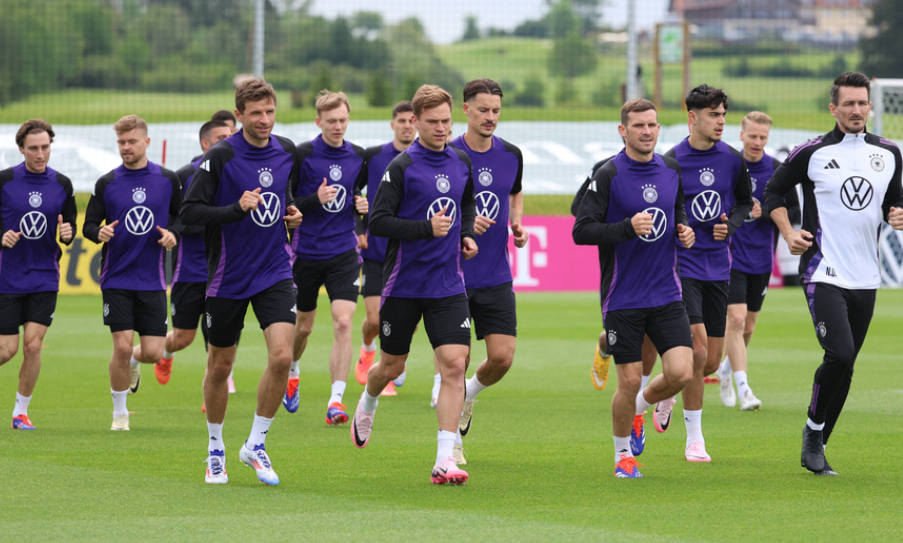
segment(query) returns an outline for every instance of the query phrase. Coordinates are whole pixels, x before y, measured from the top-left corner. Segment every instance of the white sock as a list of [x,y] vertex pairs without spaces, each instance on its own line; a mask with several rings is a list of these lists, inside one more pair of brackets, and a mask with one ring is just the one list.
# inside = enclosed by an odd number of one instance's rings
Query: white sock
[[455,439],[455,434],[454,432],[439,430],[437,438],[438,445],[437,446],[437,452],[436,463],[438,464],[440,461],[453,456],[453,450]]
[[731,369],[729,357],[725,356],[722,362],[719,367],[718,372],[723,375],[727,375],[730,373]]
[[397,378],[393,380],[393,383],[397,386],[401,386],[405,383],[406,377],[406,371],[405,369]]
[[645,387],[640,390],[636,397],[636,410],[635,415],[641,415],[645,413],[653,404],[648,403],[644,396]]
[[207,422],[208,432],[208,454],[212,455],[217,452],[224,454],[225,448],[222,435],[223,431],[223,423],[218,424]]
[[270,427],[274,419],[262,417],[255,413],[254,420],[250,434],[246,443],[247,448],[253,450],[256,446],[265,445],[265,441]]
[[300,363],[300,359],[292,362],[292,363],[289,374],[289,378],[298,378],[300,374],[299,363]]
[[138,367],[140,363],[136,358],[132,355],[130,359],[130,367],[133,368]]
[[620,456],[633,456],[630,447],[630,437],[620,437],[614,436],[615,458],[615,465],[621,460]]
[[16,400],[14,408],[12,415],[13,418],[22,415],[27,415],[27,411],[31,396],[26,397],[21,395],[17,392],[16,395]]
[[484,390],[487,386],[480,383],[475,373],[470,379],[466,381],[466,392],[465,401],[474,401],[478,394]]
[[694,441],[704,441],[701,425],[702,410],[686,410],[685,408],[684,413],[687,435],[687,447]]
[[377,348],[376,342],[374,337],[370,344],[362,343],[362,344],[364,351],[369,353],[371,352],[375,352]]
[[818,424],[811,420],[813,419],[807,419],[807,426],[811,429],[817,431],[821,431],[825,428],[825,423],[822,423]]
[[329,401],[329,406],[333,403],[342,403],[343,396],[347,385],[345,381],[334,381],[331,386],[331,395]]
[[641,381],[641,385],[640,389],[642,390],[646,388],[648,384],[651,379],[651,375],[642,375]]
[[371,396],[365,388],[360,401],[361,410],[367,414],[373,414],[378,406],[378,402],[379,396],[375,397]]
[[169,359],[173,358],[174,354],[173,352],[169,352],[168,350],[164,349],[163,354],[164,355],[162,355],[164,359]]
[[747,393],[752,391],[748,384],[748,379],[746,371],[737,371],[733,373],[734,380],[737,387],[738,394],[742,399]]
[[441,374],[437,372],[434,376],[434,382],[432,390],[432,398],[438,398],[441,385]]
[[129,389],[122,391],[116,391],[111,388],[111,392],[113,400],[113,414],[114,418],[123,415],[128,416],[127,400]]

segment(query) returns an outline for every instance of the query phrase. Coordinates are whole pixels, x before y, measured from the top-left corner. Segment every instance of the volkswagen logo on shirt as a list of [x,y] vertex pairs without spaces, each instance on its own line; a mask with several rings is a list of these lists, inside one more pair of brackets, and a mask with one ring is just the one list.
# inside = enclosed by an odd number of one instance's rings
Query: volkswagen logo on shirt
[[19,228],[25,238],[30,239],[39,239],[47,232],[47,220],[45,215],[38,211],[30,211],[22,217],[19,224]]
[[860,211],[866,208],[870,203],[872,199],[874,191],[869,181],[864,178],[857,176],[853,176],[844,181],[840,191],[841,201],[848,209],[855,211]]
[[645,213],[651,214],[653,223],[652,230],[650,234],[639,236],[640,239],[647,242],[653,242],[661,238],[664,233],[667,229],[667,217],[664,211],[658,208],[651,207],[642,211]]
[[442,211],[443,207],[447,209],[445,215],[454,221],[456,212],[456,204],[451,198],[445,197],[440,197],[433,201],[430,205],[427,212],[427,220],[431,219],[436,214]]
[[475,196],[476,210],[477,215],[489,218],[491,220],[496,220],[500,209],[500,203],[498,197],[492,191],[484,191],[479,193]]
[[269,227],[276,223],[281,217],[281,202],[278,196],[274,193],[270,192],[260,194],[262,202],[258,203],[257,209],[251,211],[250,215],[254,223],[264,228]]
[[39,208],[42,203],[42,196],[40,192],[30,192],[29,195],[28,202],[31,207],[35,208]]
[[705,222],[713,220],[720,216],[721,212],[721,199],[719,194],[715,191],[711,190],[700,192],[693,200],[691,206],[694,217],[700,222]]
[[147,195],[143,188],[137,188],[133,189],[133,193],[132,198],[134,202],[138,204],[142,204],[146,201]]
[[344,210],[347,193],[345,187],[341,185],[331,185],[331,188],[336,188],[337,190],[336,197],[332,200],[322,205],[325,210],[331,213],[337,213]]
[[125,223],[127,229],[131,234],[139,236],[145,235],[151,231],[154,225],[154,216],[152,211],[148,208],[144,206],[137,206],[130,209],[126,214]]

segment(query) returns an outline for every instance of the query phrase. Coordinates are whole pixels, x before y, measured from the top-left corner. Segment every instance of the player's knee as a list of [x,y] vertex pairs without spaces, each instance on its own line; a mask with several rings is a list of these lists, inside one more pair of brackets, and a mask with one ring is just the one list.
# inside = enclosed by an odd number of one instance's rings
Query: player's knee
[[0,365],[4,364],[14,357],[18,351],[18,337],[16,337],[16,342],[0,342]]
[[172,351],[175,352],[184,349],[190,345],[196,334],[195,330],[190,331],[178,329],[173,331],[172,340],[173,347]]
[[490,366],[495,370],[507,372],[513,364],[513,352],[511,353],[505,353],[498,355],[492,356],[488,358]]
[[637,374],[623,375],[618,375],[618,389],[625,394],[634,399],[639,392],[642,381],[642,375],[638,372]]
[[351,332],[353,324],[352,317],[351,315],[346,316],[342,315],[344,316],[339,316],[334,319],[334,330],[336,335],[343,336],[349,335]]
[[42,341],[38,339],[35,339],[23,345],[23,354],[26,359],[35,359],[39,358],[41,353],[42,347]]
[[697,345],[694,341],[693,351],[693,355],[694,365],[704,366],[707,357],[708,351],[706,344]]
[[443,382],[447,381],[453,384],[460,383],[463,389],[465,374],[465,367],[463,357],[459,363],[446,364],[441,372]]
[[299,339],[305,339],[311,335],[313,327],[313,323],[299,320],[295,328],[295,337]]
[[739,312],[729,312],[727,316],[727,323],[728,327],[732,330],[743,330],[746,325],[746,320],[745,315]]

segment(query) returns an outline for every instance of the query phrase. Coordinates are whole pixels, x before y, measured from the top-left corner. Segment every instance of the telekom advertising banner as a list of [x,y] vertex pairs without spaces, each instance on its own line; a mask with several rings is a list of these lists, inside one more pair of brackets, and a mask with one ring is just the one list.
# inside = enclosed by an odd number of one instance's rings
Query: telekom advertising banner
[[593,246],[578,246],[574,244],[571,233],[576,218],[569,216],[524,216],[523,223],[531,235],[525,248],[520,249],[514,248],[513,237],[508,239],[514,287],[517,292],[582,291],[598,291],[600,282],[598,248]]

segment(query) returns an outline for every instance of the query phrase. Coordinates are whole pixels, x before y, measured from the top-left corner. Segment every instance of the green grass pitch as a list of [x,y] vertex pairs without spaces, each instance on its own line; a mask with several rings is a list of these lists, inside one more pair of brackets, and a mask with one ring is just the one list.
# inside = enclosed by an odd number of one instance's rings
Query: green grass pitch
[[[102,326],[99,297],[61,297],[44,349],[42,374],[28,412],[38,431],[0,430],[0,541],[487,541],[802,541],[901,541],[903,467],[903,369],[899,347],[903,291],[880,290],[869,337],[859,358],[851,394],[827,453],[840,477],[816,477],[799,468],[801,436],[811,381],[821,355],[800,289],[775,289],[768,295],[750,351],[750,381],[764,408],[751,414],[720,406],[717,386],[707,386],[703,424],[712,464],[690,464],[683,459],[685,430],[678,417],[667,434],[657,434],[649,420],[642,481],[614,479],[610,408],[614,381],[602,393],[591,387],[589,371],[600,322],[597,293],[519,295],[519,336],[514,368],[500,384],[482,393],[476,406],[473,430],[465,441],[470,481],[463,487],[432,486],[428,477],[435,455],[436,418],[428,404],[434,366],[424,333],[418,332],[409,362],[407,382],[396,397],[382,399],[370,445],[361,451],[352,446],[347,427],[329,428],[324,422],[329,386],[327,359],[332,337],[325,297],[302,365],[300,410],[292,416],[280,408],[267,447],[282,484],[265,488],[236,456],[251,426],[257,383],[266,357],[262,336],[250,311],[235,370],[238,393],[231,395],[225,430],[229,484],[205,485],[206,431],[201,389],[206,355],[198,343],[177,354],[171,383],[161,387],[146,365],[139,394],[130,396],[131,432],[110,432],[111,404],[107,369],[111,347],[109,332]],[[21,356],[0,368],[0,411],[11,416]],[[345,397],[352,410],[362,388],[353,378]],[[482,359],[485,347],[477,342],[473,358]],[[356,326],[364,313],[359,305]]]

